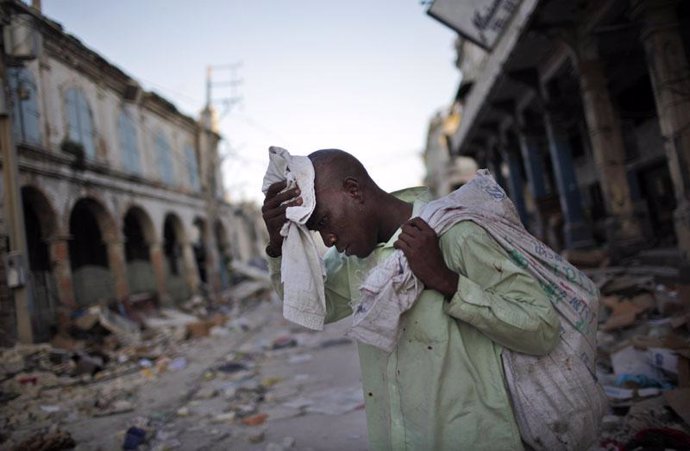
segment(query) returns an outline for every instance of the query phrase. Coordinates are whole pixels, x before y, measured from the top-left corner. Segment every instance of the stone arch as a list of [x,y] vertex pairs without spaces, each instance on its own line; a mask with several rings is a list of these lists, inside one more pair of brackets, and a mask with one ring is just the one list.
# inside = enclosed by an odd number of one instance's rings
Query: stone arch
[[136,204],[132,204],[126,210],[123,216],[123,230],[124,228],[124,222],[125,218],[130,217],[137,222],[141,228],[143,240],[148,246],[157,242],[156,228],[151,217],[144,208]]
[[49,199],[40,188],[32,185],[24,185],[21,189],[21,196],[24,207],[30,207],[33,218],[37,221],[36,225],[40,232],[40,238],[45,241],[50,239],[57,235],[59,222],[56,210]]
[[156,243],[155,229],[151,218],[143,208],[137,205],[132,205],[126,211],[122,220],[122,233],[124,240],[124,251],[128,285],[130,293],[154,293],[156,289],[156,278],[151,260],[151,246]]
[[108,208],[106,200],[95,193],[88,192],[84,195],[76,199],[69,210],[69,214],[67,218],[67,229],[69,230],[69,223],[72,214],[78,205],[82,208],[88,208],[92,213],[96,220],[103,238],[104,242],[120,241],[121,236],[116,217]]
[[186,268],[184,260],[184,247],[187,243],[187,239],[182,222],[176,213],[169,212],[164,216],[163,231],[163,241],[162,246],[165,263],[166,283],[166,290],[172,300],[176,303],[180,303],[186,301],[191,292],[190,288],[187,282],[186,272]]
[[106,303],[116,297],[115,288],[115,282],[111,271],[108,253],[108,244],[117,241],[120,235],[113,217],[101,203],[92,197],[82,197],[74,203],[69,216],[69,232],[70,236],[69,251],[74,284],[74,292],[77,304],[84,306],[100,303]]
[[34,308],[32,316],[32,320],[35,339],[42,341],[50,339],[54,328],[57,324],[57,317],[60,301],[55,277],[52,271],[53,267],[51,256],[50,241],[57,233],[57,215],[47,196],[38,187],[26,185],[21,188],[21,193],[24,215],[24,224],[27,246],[28,277],[32,288],[31,295]]

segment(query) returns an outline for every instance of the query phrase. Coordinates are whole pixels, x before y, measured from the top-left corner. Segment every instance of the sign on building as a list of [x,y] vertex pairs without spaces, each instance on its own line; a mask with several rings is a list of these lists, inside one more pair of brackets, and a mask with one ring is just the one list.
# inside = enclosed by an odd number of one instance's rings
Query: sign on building
[[427,12],[432,17],[450,27],[469,40],[488,50],[493,49],[501,34],[519,6],[522,0],[434,0]]

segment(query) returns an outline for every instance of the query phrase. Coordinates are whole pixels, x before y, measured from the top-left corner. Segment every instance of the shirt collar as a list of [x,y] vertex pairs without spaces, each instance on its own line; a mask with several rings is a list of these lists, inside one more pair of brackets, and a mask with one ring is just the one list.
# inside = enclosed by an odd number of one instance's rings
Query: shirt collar
[[[390,193],[395,197],[404,201],[413,203],[412,213],[410,219],[418,215],[424,205],[431,201],[431,193],[429,189],[425,187],[416,187],[412,188],[408,188]],[[398,228],[396,231],[387,242],[378,244],[376,249],[385,248],[391,248],[401,232],[401,228]]]

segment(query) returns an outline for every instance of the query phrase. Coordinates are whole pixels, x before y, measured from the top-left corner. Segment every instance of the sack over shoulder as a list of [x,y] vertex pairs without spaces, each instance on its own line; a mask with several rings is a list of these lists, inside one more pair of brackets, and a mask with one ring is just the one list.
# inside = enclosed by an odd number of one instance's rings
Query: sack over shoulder
[[536,450],[579,450],[588,449],[598,436],[601,419],[608,409],[608,400],[603,390],[594,378],[583,361],[571,353],[566,341],[561,340],[555,349],[547,355],[539,357],[504,350],[502,356],[506,382],[513,405],[513,411],[520,430],[523,441]]

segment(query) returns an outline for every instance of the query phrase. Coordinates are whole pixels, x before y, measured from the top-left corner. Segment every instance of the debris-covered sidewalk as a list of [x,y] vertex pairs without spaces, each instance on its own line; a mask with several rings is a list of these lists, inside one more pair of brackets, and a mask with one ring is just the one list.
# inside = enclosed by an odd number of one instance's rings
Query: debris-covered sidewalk
[[[231,313],[208,312],[198,299],[191,302],[186,313],[176,309],[163,309],[145,318],[143,329],[111,311],[95,307],[82,312],[73,322],[70,335],[57,335],[52,344],[18,346],[2,351],[1,425],[0,448],[30,450],[63,449],[287,449],[299,445],[299,449],[366,449],[366,432],[358,363],[354,345],[343,337],[343,327],[336,326],[323,333],[312,333],[286,322],[282,317],[279,303],[264,291],[243,287],[255,294],[245,311]],[[330,446],[315,446],[324,440],[327,430]],[[331,417],[340,416],[334,435]]]
[[[279,301],[270,295],[265,275],[252,267],[243,269],[249,279],[234,288],[234,309],[210,305],[196,297],[181,309],[157,308],[136,314],[95,307],[75,313],[69,330],[56,335],[51,343],[21,346],[2,350],[0,369],[0,448],[29,450],[66,449],[137,449],[141,450],[202,449],[266,450],[309,449],[317,450],[368,449],[358,360],[355,345],[343,336],[348,321],[330,326],[323,332],[312,332],[283,320]],[[612,403],[594,450],[690,449],[690,340],[688,330],[688,283],[675,269],[662,266],[641,266],[634,261],[615,267],[594,258],[586,271],[602,291],[598,340],[599,354],[597,376]]]
[[597,376],[610,401],[610,413],[604,417],[602,430],[597,449],[616,450],[657,449],[690,449],[690,341],[688,317],[690,305],[690,283],[673,267],[641,264],[634,260],[624,266],[607,266],[586,271],[598,286],[602,294],[599,318]]

